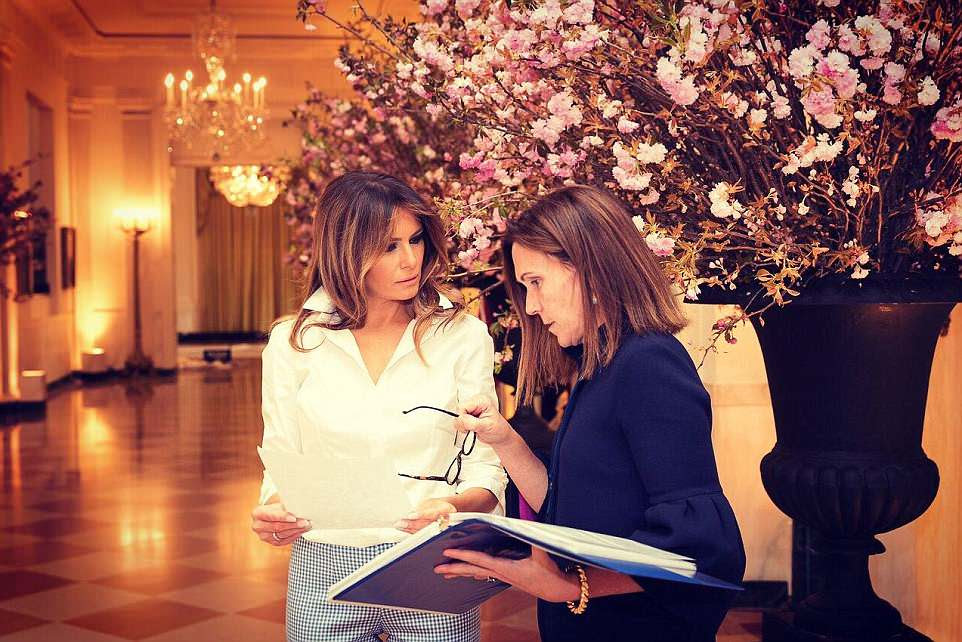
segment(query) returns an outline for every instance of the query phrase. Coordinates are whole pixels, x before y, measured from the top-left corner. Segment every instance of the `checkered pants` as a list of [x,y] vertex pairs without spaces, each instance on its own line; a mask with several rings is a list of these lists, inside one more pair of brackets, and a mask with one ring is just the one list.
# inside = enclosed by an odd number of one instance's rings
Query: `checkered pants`
[[390,547],[391,543],[362,548],[342,546],[313,542],[298,538],[292,546],[289,571],[286,616],[287,641],[292,642],[374,642],[379,640],[378,635],[384,633],[390,642],[480,642],[480,609],[475,609],[460,615],[444,615],[325,602],[327,588]]

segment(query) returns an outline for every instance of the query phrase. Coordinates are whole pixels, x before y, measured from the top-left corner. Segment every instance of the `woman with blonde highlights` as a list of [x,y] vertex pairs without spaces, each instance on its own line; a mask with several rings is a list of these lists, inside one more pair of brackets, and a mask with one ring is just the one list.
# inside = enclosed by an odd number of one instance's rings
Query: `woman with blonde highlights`
[[375,640],[382,632],[397,642],[473,641],[481,639],[478,609],[455,617],[325,602],[327,588],[403,538],[441,516],[456,511],[502,511],[506,476],[493,449],[455,430],[452,408],[472,397],[496,407],[493,377],[493,343],[483,322],[467,314],[456,296],[440,284],[447,267],[443,228],[437,216],[411,188],[392,176],[370,172],[350,172],[332,181],[321,196],[314,224],[314,244],[305,303],[297,317],[275,324],[263,354],[263,448],[299,453],[320,452],[334,458],[363,460],[379,455],[394,465],[390,472],[416,509],[398,519],[393,527],[331,529],[312,524],[286,511],[274,483],[265,470],[260,503],[252,513],[252,529],[265,542],[276,547],[292,544],[287,602],[287,640]]
[[[740,582],[746,561],[734,514],[719,484],[712,447],[710,399],[685,348],[672,336],[686,324],[660,265],[639,235],[625,206],[602,189],[572,185],[549,194],[509,224],[504,241],[505,280],[514,305],[521,315],[520,393],[524,402],[547,386],[564,385],[576,379],[547,465],[537,458],[488,400],[480,398],[463,403],[459,429],[473,432],[497,453],[524,498],[544,522],[624,537],[694,558],[700,571],[730,582]],[[466,550],[445,551],[458,561],[437,566],[436,571],[446,576],[492,576],[538,597],[539,626],[543,640],[713,640],[731,599],[730,591],[630,576],[596,568],[568,567],[536,548],[527,560],[508,560]]]

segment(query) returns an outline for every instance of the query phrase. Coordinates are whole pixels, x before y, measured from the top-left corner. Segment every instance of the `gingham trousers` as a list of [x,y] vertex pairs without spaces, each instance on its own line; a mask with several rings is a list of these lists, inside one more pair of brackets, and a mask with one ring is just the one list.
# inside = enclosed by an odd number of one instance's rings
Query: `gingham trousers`
[[346,576],[377,555],[391,547],[391,543],[362,548],[342,546],[313,542],[298,538],[292,546],[289,570],[286,612],[286,633],[288,642],[376,642],[379,634],[385,633],[389,642],[480,642],[480,608],[460,615],[446,615],[325,602],[328,587]]

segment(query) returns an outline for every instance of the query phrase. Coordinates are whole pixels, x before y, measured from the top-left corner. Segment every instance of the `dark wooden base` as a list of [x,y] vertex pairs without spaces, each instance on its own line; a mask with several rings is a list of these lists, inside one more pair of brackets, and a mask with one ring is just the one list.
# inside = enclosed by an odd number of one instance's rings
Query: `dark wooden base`
[[267,335],[263,332],[195,332],[193,333],[178,333],[178,344],[183,345],[210,344],[262,343],[267,340]]
[[32,401],[11,400],[0,402],[0,426],[7,426],[17,424],[23,422],[33,422],[42,420],[46,415],[46,410],[47,406],[45,401]]
[[784,581],[749,580],[742,583],[743,591],[736,592],[730,608],[737,609],[763,609],[768,610],[781,608],[787,605],[789,601],[788,583]]
[[899,630],[892,636],[881,638],[874,635],[867,637],[832,637],[800,630],[794,626],[795,613],[788,609],[780,609],[764,612],[762,620],[762,638],[764,642],[933,642],[929,637],[903,624]]

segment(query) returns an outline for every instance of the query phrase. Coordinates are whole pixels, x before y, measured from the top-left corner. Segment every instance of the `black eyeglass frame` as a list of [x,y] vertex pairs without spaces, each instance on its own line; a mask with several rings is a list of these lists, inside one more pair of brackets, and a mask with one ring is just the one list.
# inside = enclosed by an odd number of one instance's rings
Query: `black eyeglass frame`
[[[462,458],[468,456],[473,452],[477,439],[476,433],[468,431],[457,454],[448,467],[444,476],[413,475],[402,473],[397,475],[407,478],[425,481],[442,481],[451,486],[456,485],[459,481],[462,468]],[[459,414],[445,409],[427,405],[420,405],[401,412],[406,415],[416,410],[423,409],[436,411],[457,418]],[[458,433],[456,431],[453,445],[457,446]],[[467,445],[470,439],[470,446]],[[453,478],[451,474],[454,470]]]

